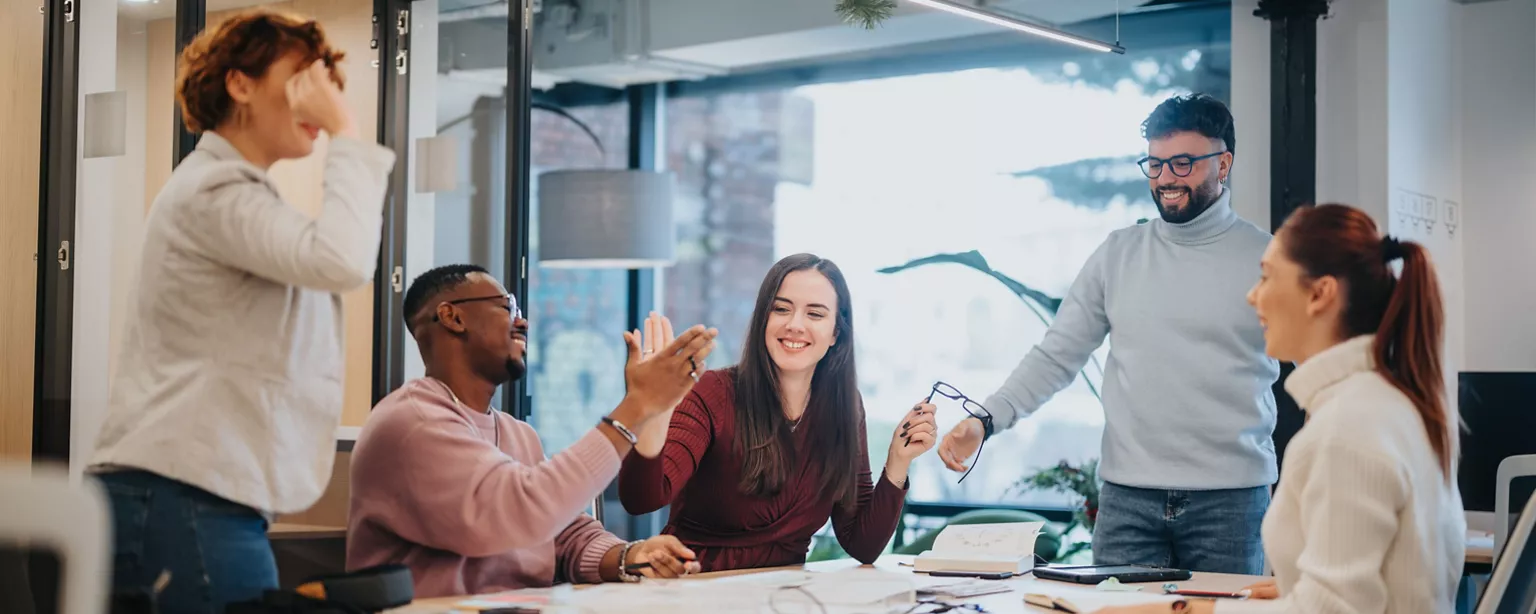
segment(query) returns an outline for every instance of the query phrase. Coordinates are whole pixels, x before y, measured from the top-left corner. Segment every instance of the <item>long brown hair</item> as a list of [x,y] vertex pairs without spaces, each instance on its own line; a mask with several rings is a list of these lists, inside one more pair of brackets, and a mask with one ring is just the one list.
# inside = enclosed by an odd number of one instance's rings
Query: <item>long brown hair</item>
[[[1283,241],[1286,257],[1301,266],[1312,280],[1329,275],[1337,279],[1346,293],[1342,327],[1349,337],[1374,333],[1375,369],[1411,400],[1419,413],[1444,475],[1449,479],[1452,461],[1452,419],[1447,413],[1441,355],[1444,317],[1442,299],[1435,270],[1427,251],[1421,244],[1381,236],[1374,221],[1364,211],[1345,205],[1328,204],[1296,209],[1277,234]],[[1389,262],[1402,259],[1401,275],[1394,276]]]
[[[745,495],[768,496],[778,493],[801,461],[817,463],[818,493],[850,508],[856,500],[857,461],[865,439],[860,427],[864,413],[857,388],[851,298],[844,276],[834,263],[811,254],[797,254],[783,258],[770,269],[760,287],[739,363],[733,370],[735,382],[736,441],[743,463],[739,488]],[[815,454],[798,455],[783,410],[779,371],[768,350],[766,332],[768,318],[781,285],[790,272],[814,270],[826,277],[836,291],[837,303],[835,322],[837,342],[815,366],[807,408],[802,418],[816,421],[808,436],[806,450],[815,450]]]

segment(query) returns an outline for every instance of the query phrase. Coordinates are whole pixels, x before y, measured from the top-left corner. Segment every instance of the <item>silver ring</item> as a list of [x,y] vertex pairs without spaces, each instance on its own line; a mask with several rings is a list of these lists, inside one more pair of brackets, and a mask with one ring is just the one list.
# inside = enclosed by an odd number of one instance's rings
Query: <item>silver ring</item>
[[698,383],[700,378],[696,371],[690,371],[689,375],[695,383]]
[[653,350],[644,350],[642,353],[643,356],[647,356],[655,353],[655,351]]

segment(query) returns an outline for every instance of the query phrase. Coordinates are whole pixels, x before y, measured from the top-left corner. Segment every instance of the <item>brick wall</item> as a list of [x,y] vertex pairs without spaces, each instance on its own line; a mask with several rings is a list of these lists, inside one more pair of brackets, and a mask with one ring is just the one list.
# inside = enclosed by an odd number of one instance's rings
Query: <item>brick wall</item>
[[709,362],[714,367],[736,364],[761,279],[775,261],[775,192],[779,182],[782,148],[780,138],[783,128],[786,92],[769,91],[667,100],[666,104],[666,165],[678,174],[679,196],[676,218],[679,245],[677,264],[664,274],[666,313],[680,326],[702,323],[721,329],[718,345]]

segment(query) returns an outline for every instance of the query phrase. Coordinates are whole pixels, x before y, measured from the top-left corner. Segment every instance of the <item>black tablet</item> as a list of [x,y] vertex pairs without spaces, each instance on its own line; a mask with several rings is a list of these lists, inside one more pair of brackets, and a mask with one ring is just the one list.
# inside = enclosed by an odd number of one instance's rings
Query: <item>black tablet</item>
[[1134,565],[1085,565],[1083,566],[1042,566],[1034,568],[1033,573],[1038,578],[1084,584],[1096,584],[1112,577],[1123,583],[1182,581],[1191,579],[1191,573],[1186,570],[1173,569]]

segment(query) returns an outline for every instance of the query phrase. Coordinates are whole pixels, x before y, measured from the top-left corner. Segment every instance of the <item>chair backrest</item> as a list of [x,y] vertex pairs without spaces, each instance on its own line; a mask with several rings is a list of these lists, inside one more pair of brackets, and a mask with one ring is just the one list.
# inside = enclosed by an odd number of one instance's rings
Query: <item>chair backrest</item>
[[1536,455],[1519,455],[1505,458],[1498,466],[1496,477],[1495,506],[1495,539],[1493,557],[1495,564],[1510,534],[1510,529],[1516,518],[1512,517],[1511,500],[1518,506],[1522,506],[1531,496],[1536,488]]
[[0,468],[0,540],[18,543],[32,549],[44,549],[56,552],[61,560],[62,578],[58,603],[60,614],[99,614],[106,611],[110,570],[109,542],[111,528],[108,504],[97,481],[88,477],[78,484],[72,483],[65,468],[43,465],[31,466],[8,464]]
[[1532,497],[1523,506],[1524,510],[1509,535],[1505,555],[1499,558],[1475,610],[1475,614],[1530,614],[1536,610],[1536,541],[1532,535],[1536,522],[1536,497]]

